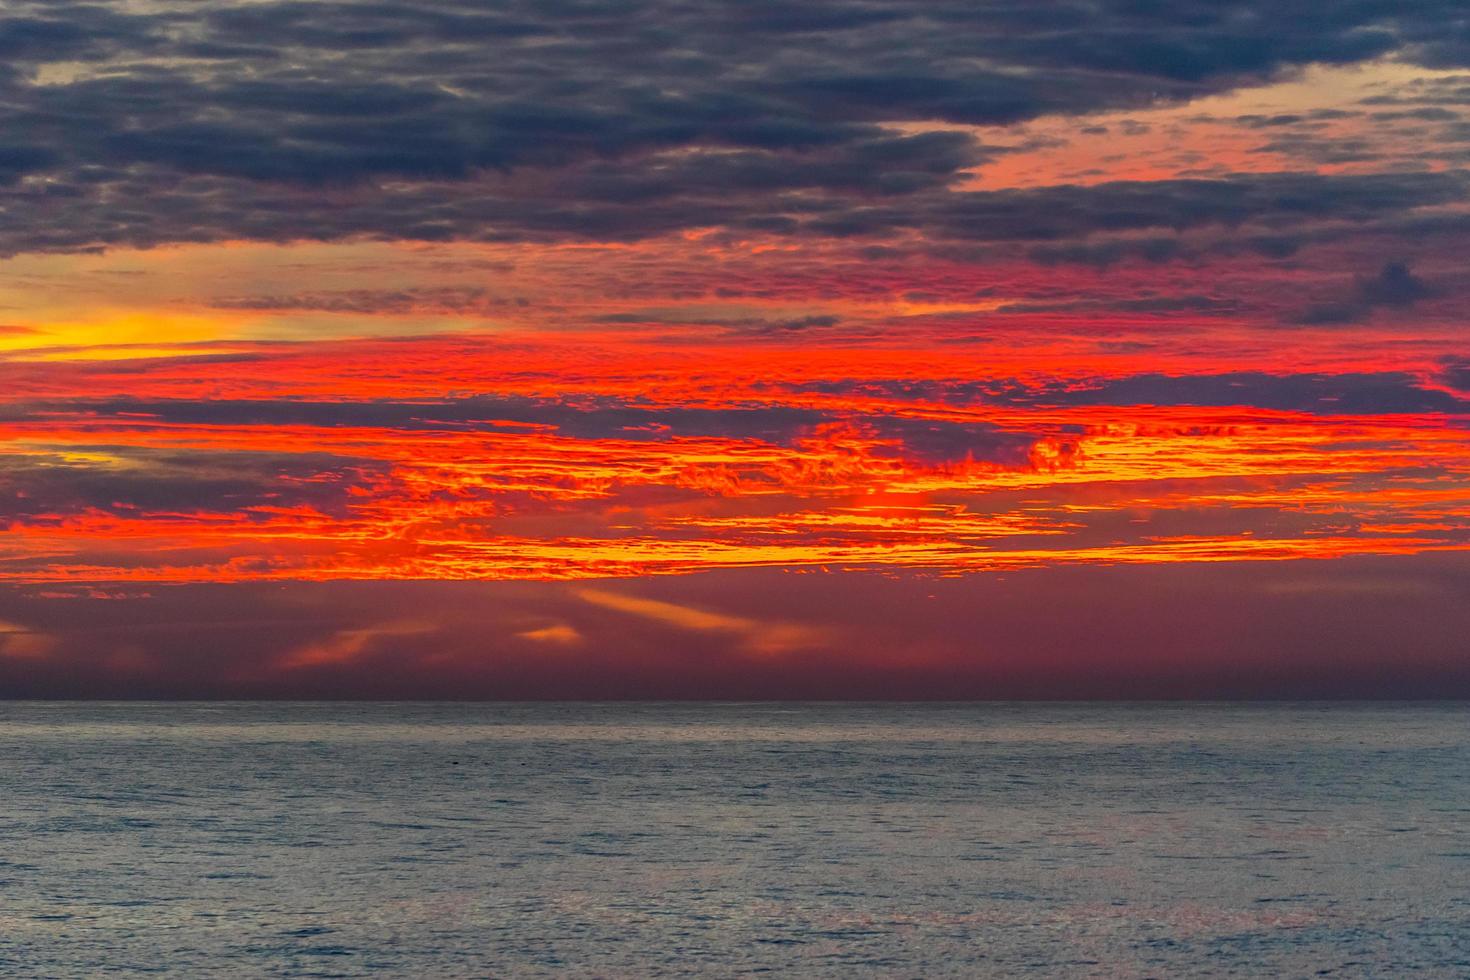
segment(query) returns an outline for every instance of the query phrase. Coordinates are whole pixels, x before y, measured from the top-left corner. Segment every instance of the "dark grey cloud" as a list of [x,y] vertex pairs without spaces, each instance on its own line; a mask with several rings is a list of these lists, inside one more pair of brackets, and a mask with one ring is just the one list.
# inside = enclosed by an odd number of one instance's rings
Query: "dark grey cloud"
[[863,425],[877,437],[896,443],[891,455],[935,466],[967,462],[989,462],[1015,467],[1025,466],[1036,441],[1035,436],[1023,433],[1006,431],[986,423],[968,423],[909,417],[887,417],[867,420]]
[[1155,263],[1171,261],[1187,251],[1185,244],[1176,237],[1140,236],[1091,242],[1080,241],[1032,246],[1026,252],[1027,257],[1043,265],[1085,265],[1103,268],[1130,259]]
[[1415,108],[1389,111],[1380,111],[1371,113],[1369,118],[1381,122],[1392,122],[1408,120],[1423,122],[1442,122],[1455,121],[1461,118],[1460,114],[1440,106],[1424,106]]
[[124,416],[141,424],[302,426],[391,428],[412,431],[454,429],[521,431],[524,425],[540,425],[559,434],[577,438],[614,438],[641,441],[682,437],[762,438],[786,443],[831,418],[816,410],[789,407],[663,408],[634,405],[613,396],[592,396],[566,401],[517,396],[479,395],[433,402],[366,401],[230,400],[75,399],[64,402],[18,402],[0,407],[0,420],[23,422],[52,419],[97,420]]
[[314,312],[364,314],[442,314],[485,315],[530,305],[526,297],[498,295],[483,287],[471,286],[451,287],[419,287],[388,290],[362,289],[300,293],[232,296],[218,298],[210,304],[219,309],[249,310],[277,312]]
[[[643,442],[687,438],[753,439],[788,446],[813,436],[821,426],[844,424],[893,444],[889,455],[935,464],[975,459],[1010,465],[1025,462],[1035,435],[1006,431],[988,423],[904,418],[780,405],[740,405],[716,408],[643,406],[607,395],[561,400],[502,395],[479,395],[433,402],[359,401],[76,399],[63,402],[33,401],[0,405],[0,422],[65,422],[82,424],[121,419],[133,424],[354,427],[383,428],[420,432],[449,430],[494,433],[523,432],[526,425],[544,426],[548,433],[571,438]],[[202,453],[197,468],[189,456],[154,459],[146,469],[150,488],[160,471],[179,478],[176,494],[180,500],[248,493],[257,486],[253,475],[237,487],[238,466],[278,466],[275,456],[216,457]],[[97,476],[97,470],[43,462],[40,476],[64,487],[79,472]],[[126,484],[132,473],[103,469],[104,488]],[[49,502],[69,496],[55,488],[49,493],[26,491],[26,496]],[[307,468],[324,465],[310,454],[292,458]],[[188,481],[206,478],[224,481],[191,490]]]
[[1404,262],[1391,261],[1384,264],[1376,275],[1356,277],[1352,292],[1348,297],[1317,304],[1310,307],[1299,316],[1298,322],[1308,325],[1324,325],[1359,322],[1367,318],[1375,307],[1408,307],[1420,300],[1436,296],[1438,291],[1413,273]]
[[0,185],[12,184],[29,173],[41,170],[57,161],[57,156],[47,148],[30,146],[0,146]]
[[1277,375],[1254,372],[1234,372],[1215,375],[1179,376],[1148,374],[1109,380],[1090,387],[1039,393],[1038,400],[1045,403],[1119,405],[1168,405],[1214,407],[1244,406],[1283,411],[1300,411],[1326,415],[1369,415],[1438,412],[1470,415],[1470,401],[1422,385],[1414,377],[1399,372]]
[[[1422,380],[1404,372],[1275,374],[1244,371],[1215,374],[1171,375],[1152,373],[1105,379],[1065,378],[1042,383],[1000,378],[977,381],[908,380],[814,381],[794,386],[797,390],[837,395],[852,394],[962,405],[994,404],[1019,407],[1061,405],[1247,407],[1328,415],[1361,415],[1435,413],[1470,415],[1470,400],[1424,384]],[[1445,366],[1447,381],[1470,380],[1462,375],[1466,367],[1458,362]]]
[[1286,156],[1322,164],[1335,165],[1381,161],[1389,157],[1378,143],[1364,136],[1349,136],[1327,137],[1316,134],[1291,134],[1281,136],[1254,148],[1249,152]]
[[[386,476],[386,464],[317,452],[195,452],[185,453],[101,445],[89,447],[68,446],[67,452],[47,453],[40,449],[25,455],[11,455],[0,470],[0,525],[15,522],[37,523],[90,511],[133,517],[210,512],[239,513],[253,507],[311,507],[326,514],[343,515],[351,499],[348,489]],[[110,462],[77,461],[78,450],[106,456]]]
[[1404,85],[1392,91],[1367,97],[1359,103],[1366,106],[1409,106],[1413,107],[1436,106],[1470,106],[1470,74],[1432,76],[1410,80]]
[[1190,317],[1227,315],[1240,311],[1241,303],[1235,300],[1198,294],[1148,296],[1129,299],[1077,299],[1035,300],[1006,304],[997,308],[995,312],[1003,314],[1120,312],[1150,315],[1182,314]]
[[942,203],[943,212],[926,215],[928,226],[953,239],[1045,241],[1080,237],[1096,233],[1179,231],[1208,226],[1272,228],[1308,219],[1365,222],[1384,215],[1461,200],[1467,185],[1459,175],[1434,173],[1327,176],[1282,173],[1251,175],[1215,180],[1123,181],[1092,185],[949,194]]
[[1470,67],[1470,15],[1462,4],[1448,5],[1437,24],[1424,24],[1411,21],[1404,32],[1405,39],[1411,42],[1406,53],[1420,64],[1441,69],[1453,69]]
[[1113,182],[1087,186],[1058,186],[967,195],[954,194],[945,214],[925,228],[931,234],[949,236],[935,249],[938,254],[961,260],[976,260],[995,253],[998,242],[1017,244],[1028,259],[1045,265],[1076,264],[1105,268],[1126,261],[1157,263],[1246,255],[1272,260],[1289,259],[1305,247],[1353,240],[1368,248],[1403,249],[1430,236],[1456,240],[1470,230],[1464,214],[1454,209],[1470,190],[1464,174],[1453,172],[1404,172],[1331,176],[1299,173],[1243,174],[1220,178]]
[[1305,242],[1341,236],[1352,229],[1400,235],[1403,217],[1464,199],[1467,183],[1456,173],[1409,173],[1326,176],[1290,174],[1240,175],[1226,179],[1129,182],[1000,191],[957,191],[942,187],[918,188],[929,178],[914,177],[911,192],[890,195],[874,187],[849,193],[831,185],[817,194],[799,167],[778,178],[785,186],[736,192],[737,180],[662,182],[643,176],[616,176],[603,164],[551,179],[522,193],[513,177],[498,196],[474,182],[414,184],[341,200],[306,189],[212,177],[175,180],[168,189],[132,185],[100,202],[85,192],[23,186],[10,210],[0,214],[0,239],[20,249],[82,248],[99,244],[147,246],[175,241],[409,238],[421,240],[548,241],[578,238],[630,241],[696,227],[724,226],[745,232],[850,238],[889,238],[920,232],[932,243],[1021,250],[1037,261],[1106,264],[1134,256],[1160,262],[1199,252],[1183,235],[1205,229],[1217,237],[1206,250],[1247,250],[1270,256],[1289,254]]
[[1362,302],[1371,305],[1408,306],[1421,299],[1434,295],[1434,290],[1420,278],[1414,275],[1403,262],[1388,262],[1375,276],[1358,279],[1357,290]]
[[838,316],[826,314],[816,314],[784,318],[774,318],[743,316],[714,317],[691,315],[684,311],[653,309],[601,315],[594,319],[599,323],[698,326],[715,327],[735,336],[771,336],[790,335],[836,327],[842,322]]
[[[1140,229],[1171,231],[1207,223],[1353,221],[1444,202],[1456,182],[1413,173],[1337,179],[1309,187],[1255,178],[988,196],[953,191],[959,173],[1002,152],[955,131],[902,135],[884,124],[909,121],[993,124],[1182,100],[1258,81],[1307,63],[1343,64],[1391,53],[1438,64],[1452,63],[1464,17],[1448,0],[1337,3],[1185,0],[1176,4],[855,0],[729,4],[675,0],[379,2],[68,3],[12,2],[0,18],[0,132],[0,253],[232,239],[338,239],[362,236],[424,240],[635,239],[698,226],[724,225],[741,232],[882,235],[910,229],[963,241],[1062,241]],[[1108,248],[1081,240],[1052,248]]]
[[1464,392],[1470,393],[1470,357],[1461,359],[1452,359],[1445,362],[1442,374],[1443,381],[1451,387]]

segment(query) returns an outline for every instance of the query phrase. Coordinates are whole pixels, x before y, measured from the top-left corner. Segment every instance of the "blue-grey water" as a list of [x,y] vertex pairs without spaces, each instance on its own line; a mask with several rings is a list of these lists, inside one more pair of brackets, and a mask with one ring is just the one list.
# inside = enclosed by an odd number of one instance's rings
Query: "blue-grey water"
[[0,974],[9,977],[540,977],[778,976],[883,977],[1470,976],[1470,705],[134,704],[0,703]]

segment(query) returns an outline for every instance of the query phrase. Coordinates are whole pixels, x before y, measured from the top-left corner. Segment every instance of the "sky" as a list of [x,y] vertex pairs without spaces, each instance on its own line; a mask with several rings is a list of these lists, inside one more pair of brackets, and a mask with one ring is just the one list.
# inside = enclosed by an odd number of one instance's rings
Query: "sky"
[[0,696],[270,698],[983,698],[1470,697],[1470,66],[1470,11],[1450,0],[1118,0],[816,0],[805,4],[679,0],[218,0],[9,0],[0,24]]

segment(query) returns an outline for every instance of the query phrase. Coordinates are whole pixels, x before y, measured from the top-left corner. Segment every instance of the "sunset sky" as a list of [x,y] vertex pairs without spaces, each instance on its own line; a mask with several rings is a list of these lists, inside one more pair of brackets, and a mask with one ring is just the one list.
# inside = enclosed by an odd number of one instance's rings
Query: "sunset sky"
[[820,2],[277,0],[9,0],[0,29],[0,695],[272,697],[1470,697],[1470,14],[1461,2],[832,0]]

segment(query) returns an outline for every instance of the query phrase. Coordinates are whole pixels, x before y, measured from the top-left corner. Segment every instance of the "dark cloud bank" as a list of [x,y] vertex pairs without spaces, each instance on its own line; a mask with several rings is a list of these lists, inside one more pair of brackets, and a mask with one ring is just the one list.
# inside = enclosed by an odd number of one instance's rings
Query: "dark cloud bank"
[[360,236],[429,240],[635,239],[696,226],[725,226],[738,233],[883,236],[913,228],[940,240],[1066,242],[1139,229],[1171,233],[1206,224],[1282,232],[1313,220],[1367,222],[1462,198],[1464,182],[1451,175],[1396,173],[1351,177],[1263,176],[994,193],[955,191],[956,174],[1003,151],[951,130],[904,135],[887,123],[1012,124],[1041,116],[1154,105],[1259,82],[1299,66],[1394,56],[1432,67],[1470,65],[1470,21],[1462,5],[1443,1],[1109,3],[831,0],[809,4],[599,0],[475,3],[288,3],[11,3],[0,17],[0,252],[237,239],[337,239]]

